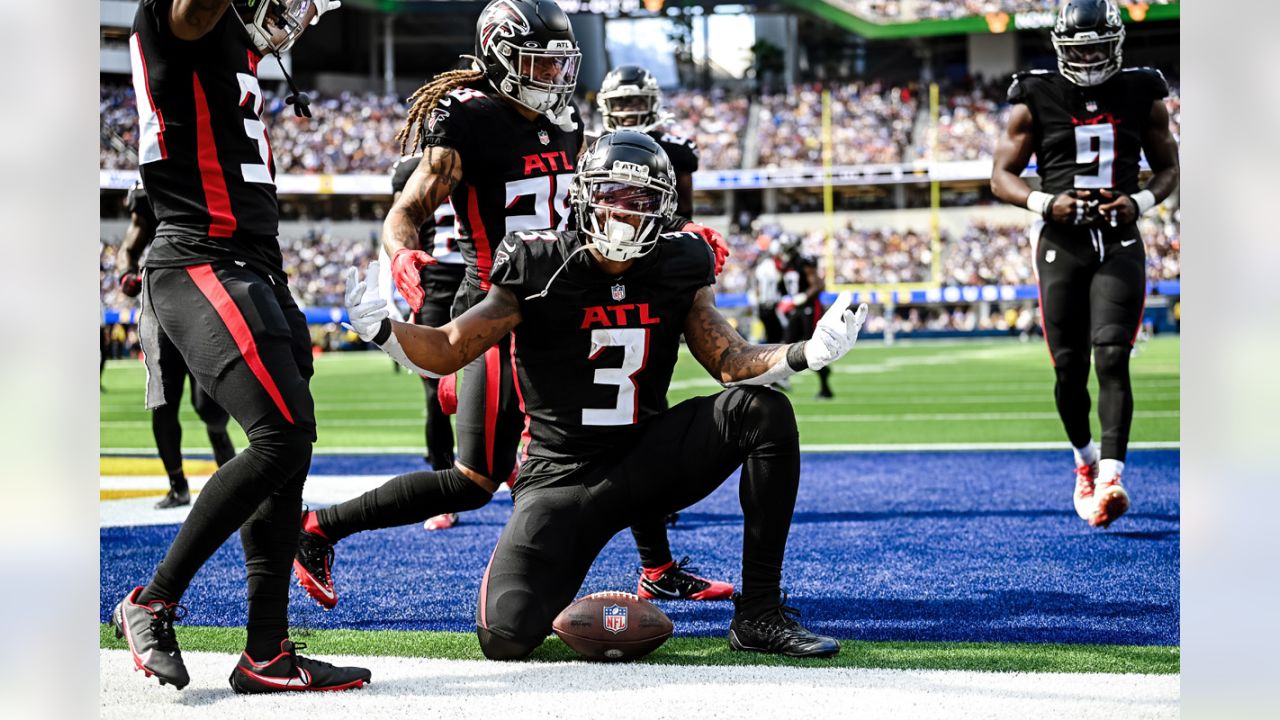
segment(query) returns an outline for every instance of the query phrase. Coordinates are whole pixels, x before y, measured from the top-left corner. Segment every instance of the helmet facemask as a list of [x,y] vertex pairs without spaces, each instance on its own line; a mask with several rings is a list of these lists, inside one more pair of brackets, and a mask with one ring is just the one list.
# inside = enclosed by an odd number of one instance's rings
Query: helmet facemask
[[[645,255],[654,247],[663,226],[671,218],[675,208],[675,188],[665,179],[650,178],[647,173],[642,174],[613,169],[584,172],[575,177],[572,190],[581,232],[588,236],[602,256],[611,261],[621,262]],[[627,166],[631,163],[616,162],[614,166]]]
[[284,52],[290,48],[316,16],[317,10],[312,0],[240,0],[234,4],[237,16],[247,32],[255,47],[263,54]]
[[660,99],[658,89],[646,89],[632,85],[626,85],[613,90],[599,92],[597,99],[605,130],[611,132],[626,129],[644,132],[652,130],[661,120],[659,111]]
[[550,41],[547,48],[531,47],[519,47],[505,40],[498,43],[497,58],[509,70],[498,91],[530,110],[550,116],[558,116],[566,109],[571,100],[577,84],[577,78],[582,56],[576,45],[569,41],[561,40]]
[[1071,37],[1060,37],[1055,33],[1052,40],[1058,59],[1059,72],[1070,81],[1081,86],[1090,87],[1102,84],[1120,70],[1122,63],[1122,46],[1125,34],[1122,26],[1117,31],[1106,33],[1081,33]]

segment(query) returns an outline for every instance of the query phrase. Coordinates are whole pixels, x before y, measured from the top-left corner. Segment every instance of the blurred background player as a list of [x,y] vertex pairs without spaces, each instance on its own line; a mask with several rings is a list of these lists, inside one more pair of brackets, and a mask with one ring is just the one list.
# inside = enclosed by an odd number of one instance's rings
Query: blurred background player
[[686,220],[693,219],[693,191],[692,174],[698,170],[699,160],[696,145],[693,140],[665,131],[662,127],[671,117],[663,108],[661,90],[656,79],[650,71],[638,65],[623,65],[609,72],[605,77],[596,98],[605,131],[610,132],[626,129],[645,133],[655,140],[667,154],[676,176],[677,205],[676,214]]
[[[476,630],[486,658],[521,660],[546,639],[554,617],[574,598],[596,557],[616,532],[645,518],[688,506],[710,494],[741,466],[740,496],[744,519],[743,586],[728,633],[732,649],[800,657],[831,657],[840,651],[838,641],[806,630],[780,590],[784,553],[800,477],[799,437],[794,412],[784,394],[762,386],[804,368],[824,367],[852,349],[867,308],[849,309],[849,295],[843,296],[815,339],[792,345],[750,345],[714,307],[715,257],[697,233],[661,234],[674,212],[674,175],[663,150],[644,133],[621,131],[601,138],[583,159],[571,193],[579,230],[508,234],[493,269],[494,287],[484,300],[440,331],[390,321],[382,299],[368,294],[354,267],[348,271],[347,310],[358,333],[415,371],[450,373],[514,330],[520,343],[515,359],[533,439],[514,497],[514,510],[500,537],[481,584]],[[710,376],[730,389],[667,407],[665,400],[682,338]]]
[[[1007,95],[1013,109],[995,150],[991,186],[996,197],[1042,216],[1031,233],[1045,335],[1056,374],[1055,401],[1076,460],[1075,510],[1093,526],[1106,526],[1129,510],[1130,498],[1121,481],[1133,413],[1129,363],[1134,340],[1141,327],[1146,291],[1144,244],[1136,220],[1168,197],[1178,187],[1178,148],[1171,133],[1166,105],[1168,87],[1160,71],[1149,68],[1121,69],[1125,30],[1117,7],[1109,0],[1070,0],[1062,5],[1051,35],[1059,70],[1016,73]],[[1099,384],[1098,413],[1102,431],[1101,448],[1091,439],[1088,382],[1091,350]],[[1034,153],[1042,189],[1034,192],[1020,176]],[[1139,160],[1144,151],[1153,174],[1145,189],[1139,186]]]
[[[151,410],[152,428],[158,452],[169,481],[169,491],[155,508],[164,509],[188,505],[190,501],[189,485],[184,473],[181,448],[182,428],[179,416],[179,409],[184,387],[190,377],[192,405],[200,419],[205,423],[216,464],[220,467],[235,456],[234,446],[227,432],[228,413],[205,392],[191,374],[181,356],[161,330],[157,332],[157,343],[160,349],[161,379],[164,404]],[[117,267],[121,269],[119,280],[121,292],[128,297],[137,297],[141,292],[140,261],[145,250],[155,237],[157,221],[143,185],[140,180],[132,186],[126,197],[126,206],[130,213],[130,222],[117,256]]]
[[[452,206],[446,199],[421,226],[415,243],[405,245],[407,249],[427,252],[436,260],[421,267],[420,279],[423,296],[422,305],[412,318],[415,323],[431,327],[441,327],[449,322],[454,299],[464,279],[466,264],[456,242],[454,226],[455,220]],[[448,412],[442,407],[439,395],[440,379],[423,376],[426,416],[424,432],[427,463],[436,471],[451,469],[454,464],[454,435],[450,416],[455,407]],[[411,176],[421,160],[420,155],[402,157],[392,168],[393,205],[398,200]],[[451,528],[458,518],[457,513],[447,513],[427,519],[425,529],[434,530]],[[448,384],[456,383],[456,377],[443,379]],[[389,262],[385,267],[390,270]]]
[[[492,0],[481,13],[476,26],[476,53],[469,68],[443,73],[416,91],[401,135],[402,151],[423,146],[423,157],[384,222],[383,239],[397,287],[416,314],[424,301],[420,269],[436,260],[423,251],[411,249],[423,222],[449,197],[458,216],[456,240],[466,262],[466,275],[451,311],[455,318],[484,299],[490,289],[489,271],[509,250],[499,245],[510,232],[535,233],[566,228],[571,215],[567,197],[583,142],[583,130],[573,99],[581,55],[564,10],[549,0]],[[437,515],[481,508],[516,469],[516,453],[526,419],[512,379],[511,337],[507,336],[478,356],[464,370],[457,388],[457,457],[453,468],[403,474],[352,500],[306,514],[294,569],[302,586],[324,607],[333,608],[338,600],[332,574],[334,543],[356,532],[420,522]],[[666,549],[666,558],[644,557],[646,567],[653,561],[656,577],[642,577],[665,598],[722,599],[733,593],[731,584],[701,579],[671,559],[663,517],[655,517],[641,532],[655,535],[638,546]]]
[[765,343],[773,344],[782,342],[784,329],[778,314],[778,304],[782,297],[780,289],[782,279],[779,267],[781,260],[778,240],[771,240],[762,248],[752,272],[751,297],[764,332],[763,339]]
[[[785,319],[784,338],[787,343],[796,343],[811,338],[823,312],[821,295],[825,288],[825,280],[819,272],[817,259],[802,252],[801,237],[794,235],[784,235],[778,239],[779,268],[780,279],[778,285],[779,291],[782,295],[777,304],[777,312]],[[825,367],[817,371],[820,387],[816,399],[830,399],[834,397],[829,381],[831,370]]]
[[[250,445],[211,476],[148,584],[134,588],[114,607],[110,618],[118,637],[126,638],[133,666],[180,690],[190,682],[173,625],[187,613],[179,603],[196,573],[238,528],[246,565],[248,606],[246,644],[228,680],[237,694],[356,689],[371,680],[368,669],[335,666],[297,654],[304,646],[289,639],[288,608],[290,569],[300,526],[302,494],[315,438],[314,406],[309,384],[313,369],[310,334],[304,316],[289,292],[278,238],[279,218],[274,166],[262,116],[264,101],[256,70],[265,54],[286,51],[309,25],[340,4],[334,0],[298,3],[277,0],[142,0],[137,9],[130,35],[130,52],[139,120],[139,169],[158,222],[142,279],[141,329],[148,374],[147,407],[163,406],[160,332],[169,339],[201,386],[242,425]],[[295,91],[288,101],[300,116],[309,116],[308,97]]]

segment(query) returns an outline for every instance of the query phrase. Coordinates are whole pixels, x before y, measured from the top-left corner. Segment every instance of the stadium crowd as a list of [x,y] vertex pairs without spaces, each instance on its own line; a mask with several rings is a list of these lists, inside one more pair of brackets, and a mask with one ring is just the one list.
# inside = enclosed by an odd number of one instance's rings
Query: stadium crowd
[[[833,164],[842,165],[902,162],[911,140],[918,104],[913,86],[885,87],[880,82],[864,83],[860,81],[831,87],[832,146],[834,151]],[[821,88],[815,84],[791,87],[787,93],[763,95],[759,100],[764,114],[759,131],[759,166],[768,168],[822,164],[822,113]]]
[[[874,20],[900,22],[904,21],[952,19],[971,16],[980,16],[998,12],[1013,13],[1046,12],[1055,13],[1061,4],[1060,0],[859,0],[852,5],[857,14]],[[1120,6],[1160,4],[1168,4],[1179,0],[1117,0]]]

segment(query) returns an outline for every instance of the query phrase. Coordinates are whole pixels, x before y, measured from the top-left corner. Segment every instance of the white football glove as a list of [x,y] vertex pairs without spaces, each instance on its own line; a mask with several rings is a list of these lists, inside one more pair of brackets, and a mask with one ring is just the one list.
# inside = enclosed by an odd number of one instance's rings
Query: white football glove
[[382,321],[390,316],[386,307],[387,301],[379,297],[378,285],[379,269],[378,261],[373,261],[369,266],[367,274],[368,282],[359,280],[358,269],[353,266],[348,269],[346,276],[345,304],[350,322],[344,325],[354,331],[366,342],[372,341],[379,329]]
[[849,307],[852,300],[852,294],[846,291],[840,294],[836,300],[819,321],[812,338],[806,342],[804,349],[805,357],[810,370],[820,370],[842,357],[853,347],[868,312],[868,307],[865,303],[860,304],[856,312]]
[[314,4],[316,8],[316,14],[309,24],[313,26],[317,24],[322,16],[326,13],[340,8],[342,4],[340,0],[314,0]]

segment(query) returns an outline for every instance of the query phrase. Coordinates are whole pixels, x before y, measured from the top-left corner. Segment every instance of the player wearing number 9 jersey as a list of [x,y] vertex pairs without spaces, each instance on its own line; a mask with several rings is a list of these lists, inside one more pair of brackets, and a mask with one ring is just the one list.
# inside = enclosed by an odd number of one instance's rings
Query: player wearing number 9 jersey
[[[1149,68],[1121,69],[1124,29],[1117,7],[1109,0],[1066,0],[1051,35],[1058,58],[1058,72],[1034,71],[1016,74],[1007,96],[1013,105],[1005,132],[998,138],[991,184],[995,196],[1040,215],[1031,232],[1045,334],[1056,374],[1055,401],[1076,460],[1075,505],[1078,514],[1094,526],[1106,526],[1128,510],[1130,499],[1121,481],[1133,412],[1129,367],[1130,350],[1141,323],[1146,290],[1145,254],[1136,219],[1175,191],[1179,177],[1177,149],[1163,100],[1169,90],[1160,72]],[[1100,449],[1091,439],[1088,382],[1091,354],[1099,381],[1098,407],[1102,433]],[[1034,192],[1020,176],[1034,153],[1042,189]],[[1153,174],[1145,189],[1139,186],[1139,159],[1144,150]]]
[[[316,433],[309,379],[312,374],[310,339],[304,316],[289,295],[276,236],[278,221],[274,165],[261,117],[263,100],[256,74],[262,56],[286,50],[308,25],[340,4],[335,0],[143,0],[138,5],[129,42],[139,121],[139,168],[159,223],[142,278],[142,343],[148,368],[147,407],[164,405],[170,354],[177,351],[200,386],[244,428],[249,447],[222,465],[208,481],[148,585],[133,589],[113,610],[109,620],[127,641],[135,667],[181,689],[189,680],[172,624],[184,614],[179,603],[197,571],[234,531],[240,530],[248,578],[247,645],[229,680],[239,693],[345,689],[363,686],[371,674],[361,668],[338,668],[296,654],[301,647],[288,640],[289,568],[297,547],[302,495]],[[299,114],[306,114],[305,98],[294,94]]]
[[[384,300],[368,293],[353,267],[348,273],[347,308],[354,330],[415,372],[449,373],[513,333],[519,394],[531,420],[532,445],[514,492],[514,507],[481,583],[476,623],[482,651],[491,659],[522,659],[545,640],[554,617],[574,598],[593,561],[613,535],[640,520],[684,508],[707,496],[741,466],[740,497],[744,515],[743,584],[729,632],[734,649],[825,658],[839,651],[839,643],[802,627],[780,593],[783,557],[799,479],[799,441],[794,412],[784,395],[766,386],[802,369],[824,367],[851,350],[867,308],[850,309],[848,293],[836,301],[811,340],[790,345],[751,345],[715,309],[713,251],[693,232],[661,234],[675,212],[675,179],[664,151],[646,134],[625,130],[601,138],[583,159],[571,192],[578,231],[519,231],[506,237],[495,256],[491,290],[482,302],[439,329],[390,322]],[[692,353],[713,378],[731,389],[663,409],[682,333]]]
[[[424,300],[419,268],[434,261],[425,253],[413,249],[420,225],[447,196],[457,213],[456,240],[468,268],[452,309],[455,318],[482,301],[492,289],[491,273],[502,251],[498,244],[510,233],[564,230],[570,218],[569,192],[582,148],[583,133],[572,98],[580,55],[568,18],[552,0],[492,0],[477,20],[476,55],[472,69],[446,72],[417,91],[401,136],[404,150],[424,145],[423,157],[384,222],[383,239],[397,287],[415,312]],[[439,515],[474,510],[486,504],[497,487],[512,476],[526,417],[513,382],[512,340],[506,336],[466,365],[457,386],[457,455],[452,469],[408,473],[352,500],[305,515],[295,568],[300,583],[321,606],[334,607],[338,597],[333,578],[333,544],[356,532],[422,522]],[[728,599],[732,585],[703,579],[672,559],[662,516],[654,516],[636,527],[640,547],[658,549],[666,556],[642,558],[662,596],[668,599]]]

